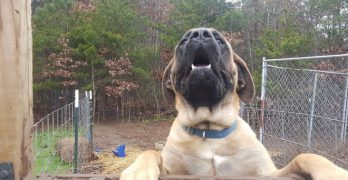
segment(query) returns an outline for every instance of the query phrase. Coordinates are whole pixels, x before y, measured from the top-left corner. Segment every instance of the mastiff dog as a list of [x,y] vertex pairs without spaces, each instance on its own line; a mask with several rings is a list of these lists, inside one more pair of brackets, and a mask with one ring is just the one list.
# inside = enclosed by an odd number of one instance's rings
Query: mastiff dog
[[277,169],[265,147],[259,142],[255,134],[248,124],[239,116],[240,100],[247,103],[252,100],[255,91],[252,77],[245,62],[233,51],[230,45],[220,32],[211,28],[195,28],[186,32],[176,47],[174,56],[166,68],[163,77],[163,92],[167,101],[175,104],[178,113],[173,123],[165,145],[161,153],[152,150],[144,152],[138,156],[134,163],[122,172],[121,179],[126,180],[134,179],[139,180],[155,180],[161,175],[192,175],[225,176],[237,177],[241,176],[264,177],[291,177],[297,179],[339,180],[348,179],[348,172],[334,164],[325,158],[314,154],[301,154],[296,157],[286,166],[281,169]]

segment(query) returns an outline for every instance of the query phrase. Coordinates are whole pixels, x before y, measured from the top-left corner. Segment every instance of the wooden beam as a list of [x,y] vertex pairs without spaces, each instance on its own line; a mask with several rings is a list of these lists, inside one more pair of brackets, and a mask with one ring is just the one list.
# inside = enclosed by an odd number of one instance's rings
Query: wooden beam
[[15,179],[33,179],[32,168],[31,128],[33,123],[32,106],[32,51],[31,18],[31,0],[0,0],[0,164],[6,162],[13,163],[13,166]]
[[[170,175],[166,176],[163,176],[158,179],[161,180],[293,180],[293,178],[283,178],[277,177],[279,178],[263,177],[236,177],[216,176],[206,176],[186,175]],[[68,174],[64,175],[42,175],[36,178],[39,180],[118,180],[120,176],[109,174]]]

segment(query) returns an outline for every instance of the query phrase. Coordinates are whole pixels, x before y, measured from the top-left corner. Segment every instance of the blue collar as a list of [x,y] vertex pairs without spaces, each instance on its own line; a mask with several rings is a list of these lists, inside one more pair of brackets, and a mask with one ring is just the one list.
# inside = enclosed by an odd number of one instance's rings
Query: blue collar
[[237,125],[237,121],[235,121],[230,127],[220,130],[202,129],[194,128],[186,126],[182,126],[183,128],[188,134],[198,136],[204,139],[206,138],[210,138],[214,139],[223,138],[227,136],[233,132],[236,129]]

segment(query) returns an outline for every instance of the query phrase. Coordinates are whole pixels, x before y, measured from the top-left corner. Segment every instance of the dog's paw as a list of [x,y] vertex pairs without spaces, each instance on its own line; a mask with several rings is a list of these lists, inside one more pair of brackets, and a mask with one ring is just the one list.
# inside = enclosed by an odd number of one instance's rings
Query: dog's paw
[[133,164],[130,166],[121,173],[121,175],[120,180],[158,180],[158,179],[160,172],[159,168],[156,166],[151,165],[147,164],[137,165],[138,164]]

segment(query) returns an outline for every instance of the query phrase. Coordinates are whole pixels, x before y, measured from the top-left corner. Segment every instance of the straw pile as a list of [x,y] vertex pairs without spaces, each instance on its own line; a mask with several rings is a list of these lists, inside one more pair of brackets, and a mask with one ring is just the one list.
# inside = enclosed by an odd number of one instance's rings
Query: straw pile
[[[63,138],[65,139],[60,139],[57,144],[56,147],[57,154],[60,156],[63,161],[68,163],[72,163],[74,158],[74,139],[72,138]],[[78,159],[79,163],[84,163],[89,162],[92,158],[93,157],[92,148],[89,142],[84,138],[79,138],[78,141]]]
[[111,149],[105,150],[103,152],[96,154],[98,158],[98,159],[93,162],[97,163],[101,163],[103,168],[101,173],[106,174],[119,174],[125,169],[132,163],[133,163],[137,156],[142,152],[140,148],[127,146],[126,149],[126,157],[123,158],[117,157],[113,154]]

